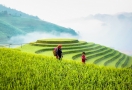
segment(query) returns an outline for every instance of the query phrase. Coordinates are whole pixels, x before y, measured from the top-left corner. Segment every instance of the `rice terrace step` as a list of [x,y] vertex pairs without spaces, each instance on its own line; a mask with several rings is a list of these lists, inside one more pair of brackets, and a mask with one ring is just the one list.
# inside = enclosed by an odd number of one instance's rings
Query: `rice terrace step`
[[111,67],[121,68],[124,67],[130,67],[132,64],[132,58],[129,56],[125,54],[113,49],[109,47],[108,47],[98,44],[91,42],[82,41],[77,39],[71,38],[50,38],[46,39],[40,39],[34,42],[32,42],[27,45],[25,45],[21,48],[18,48],[22,51],[26,51],[32,53],[40,54],[42,55],[46,55],[52,57],[54,57],[52,51],[58,44],[62,44],[63,58],[64,59],[72,60],[81,62],[81,58],[82,52],[86,52],[86,57],[89,59],[85,62],[88,63],[93,63],[99,65]]

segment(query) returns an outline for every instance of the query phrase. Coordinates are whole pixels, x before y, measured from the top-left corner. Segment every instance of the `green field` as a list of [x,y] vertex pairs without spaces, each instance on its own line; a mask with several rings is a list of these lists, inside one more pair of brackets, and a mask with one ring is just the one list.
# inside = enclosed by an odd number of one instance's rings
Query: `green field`
[[64,59],[61,61],[53,57],[43,56],[45,55],[39,55],[31,53],[21,52],[20,50],[16,49],[4,48],[0,48],[0,75],[0,90],[131,90],[132,88],[132,71],[131,69],[121,68],[119,69],[115,68],[111,68],[103,66],[97,66],[93,64],[83,64],[79,62],[76,62],[72,60],[66,60]]
[[50,38],[48,39],[42,39],[35,41],[37,42],[32,42],[29,44],[27,44],[19,48],[17,48],[21,50],[21,51],[33,53],[44,55],[48,56],[53,57],[53,53],[52,51],[58,44],[62,44],[63,58],[64,59],[72,60],[76,61],[81,62],[81,56],[83,51],[87,52],[86,53],[87,60],[86,63],[93,63],[102,66],[114,67],[119,68],[130,67],[132,65],[132,61],[131,57],[125,54],[113,49],[102,45],[96,44],[92,42],[78,41],[80,40],[69,38]]
[[[108,47],[93,43],[88,43],[84,41],[79,41],[68,39],[58,40],[60,45],[61,42],[63,46],[63,48],[64,57],[62,60],[58,60],[54,57],[52,52],[53,48],[58,44],[51,41],[53,40],[48,40],[49,42],[42,40],[42,42],[39,41],[33,42],[29,44],[24,45],[21,47],[15,48],[11,48],[1,47],[0,50],[0,90],[132,90],[132,71],[131,66],[132,68],[131,60],[132,62],[132,57],[126,55]],[[84,51],[85,51],[88,59],[86,64],[81,63],[81,59],[80,56],[83,50]],[[38,42],[40,43],[40,47],[38,43]],[[57,43],[57,38],[56,41]],[[66,41],[67,43],[64,42]]]

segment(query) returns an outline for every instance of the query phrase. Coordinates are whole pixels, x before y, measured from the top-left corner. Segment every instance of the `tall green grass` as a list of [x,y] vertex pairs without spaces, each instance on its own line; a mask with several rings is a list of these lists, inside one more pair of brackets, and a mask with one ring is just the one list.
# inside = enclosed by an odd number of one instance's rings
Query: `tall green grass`
[[121,69],[111,68],[105,67],[101,67],[91,64],[82,64],[82,63],[69,60],[64,60],[60,61],[54,58],[45,56],[22,52],[16,49],[15,50],[7,48],[0,48],[0,90],[131,90],[132,88],[132,70],[123,68]]

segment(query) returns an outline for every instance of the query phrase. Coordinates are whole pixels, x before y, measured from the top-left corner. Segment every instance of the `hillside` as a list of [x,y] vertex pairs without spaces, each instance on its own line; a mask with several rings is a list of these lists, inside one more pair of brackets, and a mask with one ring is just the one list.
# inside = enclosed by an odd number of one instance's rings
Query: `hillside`
[[59,35],[61,33],[67,33],[73,35],[77,35],[77,34],[74,29],[67,28],[60,26],[57,25],[40,19],[36,16],[29,15],[17,10],[6,7],[2,5],[0,5],[0,42],[4,42],[9,40],[12,36],[20,35],[24,34],[22,35],[32,32],[42,32],[54,34]]
[[24,45],[21,47],[19,47],[20,50],[26,52],[39,54],[48,56],[53,57],[53,53],[52,51],[58,44],[62,44],[63,55],[63,59],[73,60],[79,62],[81,62],[81,58],[82,52],[85,52],[86,54],[87,59],[86,63],[96,64],[102,66],[114,67],[119,68],[126,68],[131,66],[132,64],[132,57],[129,56],[125,54],[111,48],[105,46],[90,42],[80,41],[76,39],[64,38],[50,38],[48,39],[42,39],[35,41],[37,42],[32,42],[29,44]]
[[130,69],[122,69],[110,68],[98,66],[91,64],[85,64],[85,65],[79,62],[72,61],[66,60],[59,61],[54,58],[45,56],[43,55],[39,55],[28,53],[22,52],[16,49],[2,48],[0,48],[0,66],[1,64],[0,71],[0,90],[103,90],[131,90],[132,86],[132,70]]

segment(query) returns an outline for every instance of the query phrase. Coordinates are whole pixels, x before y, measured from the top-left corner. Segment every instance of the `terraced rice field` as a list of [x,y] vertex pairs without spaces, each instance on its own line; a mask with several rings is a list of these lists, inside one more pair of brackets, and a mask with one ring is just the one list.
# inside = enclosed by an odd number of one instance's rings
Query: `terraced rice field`
[[99,65],[107,66],[112,67],[122,68],[126,67],[130,67],[132,65],[132,61],[131,57],[118,51],[108,47],[97,44],[90,42],[80,41],[76,39],[64,39],[66,38],[59,39],[55,38],[57,39],[44,39],[38,40],[35,42],[30,43],[29,45],[25,45],[21,48],[19,48],[20,50],[32,53],[40,54],[53,57],[53,53],[52,51],[58,44],[62,44],[63,58],[64,59],[72,60],[81,62],[81,56],[83,51],[87,53],[86,54],[87,59],[86,63],[93,63]]

